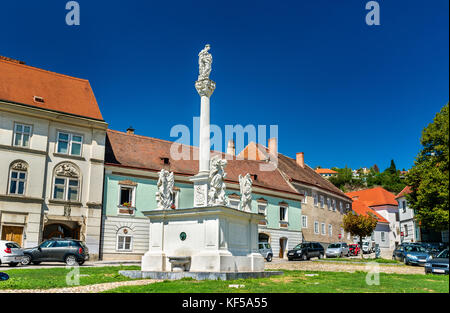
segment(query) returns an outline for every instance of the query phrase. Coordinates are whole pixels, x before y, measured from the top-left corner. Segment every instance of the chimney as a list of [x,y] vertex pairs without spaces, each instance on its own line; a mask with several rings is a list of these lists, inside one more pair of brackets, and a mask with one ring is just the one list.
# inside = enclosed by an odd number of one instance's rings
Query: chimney
[[127,134],[134,134],[135,129],[131,126],[128,128],[127,129]]
[[296,154],[296,162],[299,166],[303,168],[305,167],[304,158],[304,152],[300,152]]
[[230,140],[228,141],[227,150],[227,154],[229,154],[235,156],[235,145],[234,140]]
[[277,139],[275,136],[274,138],[270,138],[268,141],[268,152],[273,155],[277,155]]

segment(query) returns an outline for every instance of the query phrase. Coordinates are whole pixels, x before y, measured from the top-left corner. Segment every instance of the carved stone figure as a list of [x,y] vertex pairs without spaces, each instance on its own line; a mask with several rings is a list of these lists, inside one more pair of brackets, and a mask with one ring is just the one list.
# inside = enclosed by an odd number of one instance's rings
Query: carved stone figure
[[174,176],[173,172],[171,173],[164,169],[159,172],[159,178],[157,184],[158,191],[156,193],[156,198],[158,209],[170,209],[173,203],[173,194],[174,180]]
[[251,212],[252,192],[252,180],[250,174],[247,173],[243,178],[240,174],[239,176],[239,180],[241,196],[239,207],[239,209],[247,212]]
[[26,163],[22,161],[16,161],[12,164],[11,168],[15,170],[19,170],[26,171],[28,167]]
[[67,163],[63,163],[56,168],[56,174],[60,176],[78,177],[79,175],[78,170],[71,164]]
[[212,60],[212,55],[208,52],[210,49],[210,45],[206,44],[204,49],[201,50],[198,56],[199,56],[199,74],[198,79],[199,81],[204,80],[208,80],[211,72]]
[[226,189],[224,181],[226,174],[224,170],[227,164],[227,160],[221,159],[217,156],[216,156],[211,159],[210,164],[209,184],[208,201],[208,205],[228,205],[228,200],[225,191]]

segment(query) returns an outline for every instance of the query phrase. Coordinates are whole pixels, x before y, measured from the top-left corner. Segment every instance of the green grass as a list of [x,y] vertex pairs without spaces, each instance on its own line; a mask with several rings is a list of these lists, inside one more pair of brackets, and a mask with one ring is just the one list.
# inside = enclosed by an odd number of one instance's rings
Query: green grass
[[357,258],[330,258],[328,259],[323,259],[326,261],[330,262],[335,261],[339,262],[343,261],[352,262],[359,262],[363,263],[374,262],[382,264],[403,264],[403,263],[396,260],[379,258],[363,258],[365,259]]
[[[449,293],[449,276],[426,275],[390,274],[380,273],[380,285],[366,285],[366,272],[359,271],[354,273],[338,272],[284,271],[283,275],[270,277],[270,278],[238,280],[232,281],[197,281],[190,279],[184,279],[176,281],[167,281],[139,286],[120,287],[106,292],[115,293],[219,293],[227,292],[247,293],[434,293]],[[236,289],[228,287],[231,284],[244,285],[245,287]],[[317,274],[317,276],[307,276],[304,274]]]
[[[16,269],[5,271],[10,277],[10,279],[6,281],[0,281],[0,289],[45,289],[71,287],[66,281],[66,276],[71,270],[63,268],[33,269]],[[107,267],[79,267],[80,271],[80,275],[79,279],[80,285],[88,285],[111,282],[124,281],[132,280],[131,279],[118,274],[118,270],[134,270],[141,269],[137,266],[111,266]]]

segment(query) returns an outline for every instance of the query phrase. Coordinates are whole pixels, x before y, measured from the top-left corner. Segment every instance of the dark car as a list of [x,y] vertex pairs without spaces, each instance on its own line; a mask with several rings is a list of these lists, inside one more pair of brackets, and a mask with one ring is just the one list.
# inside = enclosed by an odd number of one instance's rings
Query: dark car
[[393,259],[403,261],[407,265],[411,264],[412,265],[425,265],[426,261],[430,255],[426,250],[426,249],[419,245],[415,244],[408,244],[406,245],[399,245],[393,252]]
[[430,273],[437,274],[449,274],[449,251],[450,250],[446,249],[439,254],[434,258],[435,257],[429,257],[425,265],[425,272],[426,274]]
[[426,249],[427,252],[434,257],[436,257],[439,253],[447,248],[443,243],[424,242],[420,242],[419,244]]
[[288,251],[287,255],[289,261],[296,259],[308,260],[312,257],[318,257],[319,259],[323,257],[325,253],[325,251],[323,247],[320,243],[316,242],[307,242],[296,245],[293,249]]
[[22,264],[27,265],[31,263],[37,265],[44,261],[47,262],[64,262],[68,265],[72,266],[76,264],[82,265],[85,261],[89,259],[89,252],[87,247],[81,240],[67,239],[51,239],[45,241],[38,246],[33,248],[28,248],[23,250],[24,256],[22,260]]

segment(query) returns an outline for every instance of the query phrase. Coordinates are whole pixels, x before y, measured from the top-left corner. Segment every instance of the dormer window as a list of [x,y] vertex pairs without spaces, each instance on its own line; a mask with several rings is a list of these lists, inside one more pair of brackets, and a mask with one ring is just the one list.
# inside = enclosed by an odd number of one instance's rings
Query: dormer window
[[34,102],[40,103],[44,103],[45,102],[43,97],[38,96],[34,96]]

